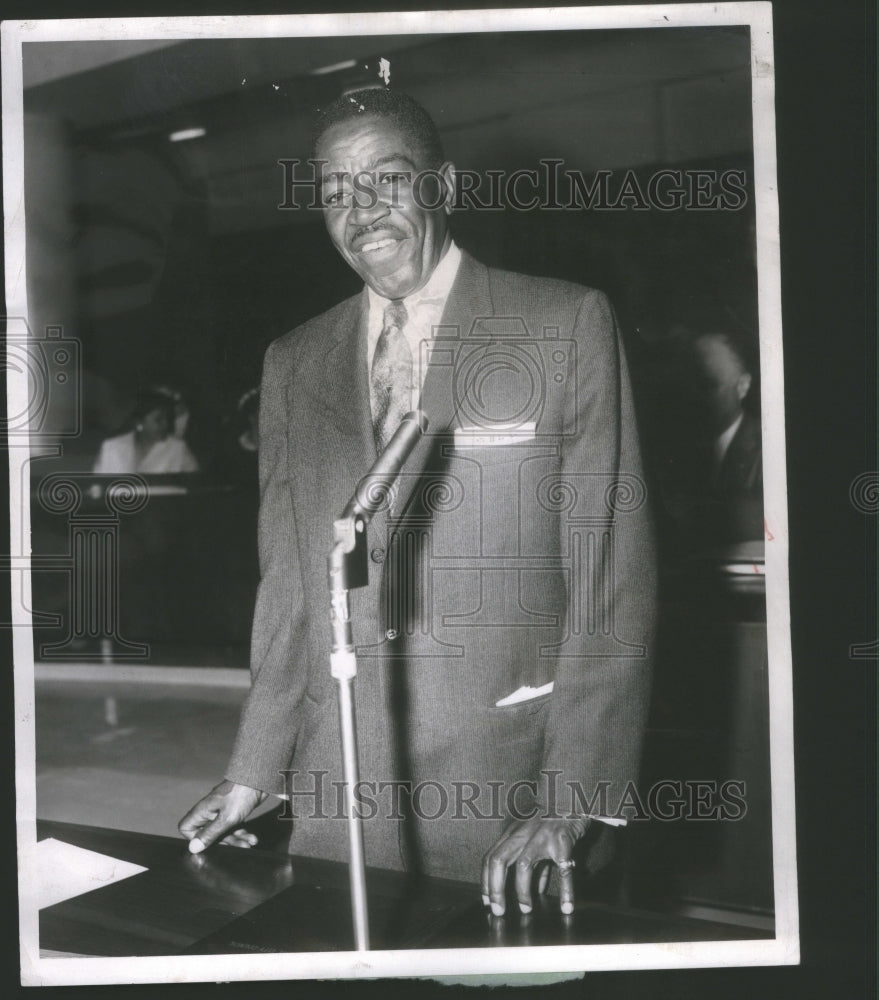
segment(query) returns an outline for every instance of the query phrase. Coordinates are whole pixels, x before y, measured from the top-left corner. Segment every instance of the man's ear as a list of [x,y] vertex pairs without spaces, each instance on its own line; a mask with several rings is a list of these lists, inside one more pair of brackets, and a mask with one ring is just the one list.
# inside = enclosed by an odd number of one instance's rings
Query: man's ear
[[443,180],[445,191],[445,196],[443,202],[443,208],[447,215],[453,211],[454,206],[456,178],[456,173],[454,164],[448,161],[439,168],[438,173]]
[[750,390],[752,381],[752,377],[750,373],[745,372],[740,375],[736,384],[737,394],[739,401],[744,400]]

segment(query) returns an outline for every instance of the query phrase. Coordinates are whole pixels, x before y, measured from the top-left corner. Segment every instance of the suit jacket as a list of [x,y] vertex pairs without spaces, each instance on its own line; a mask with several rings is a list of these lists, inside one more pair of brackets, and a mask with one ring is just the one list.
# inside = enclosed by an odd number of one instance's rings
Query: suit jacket
[[726,452],[719,470],[717,486],[718,500],[718,533],[720,540],[734,542],[750,540],[760,540],[764,538],[763,484],[762,467],[762,439],[760,421],[755,417],[746,413]]
[[[481,856],[497,840],[512,806],[524,813],[533,802],[551,810],[555,787],[561,813],[571,806],[565,782],[577,781],[588,798],[605,788],[597,810],[610,815],[637,771],[647,706],[655,609],[653,549],[627,372],[613,312],[602,293],[575,285],[488,269],[465,253],[431,348],[421,401],[431,426],[405,466],[392,508],[379,511],[369,528],[370,582],[350,595],[359,666],[355,690],[362,780],[374,783],[374,805],[364,805],[367,863],[476,880]],[[227,778],[268,791],[283,790],[279,770],[295,769],[294,791],[322,788],[322,801],[294,794],[291,853],[346,858],[346,830],[331,782],[342,780],[336,700],[329,668],[330,636],[326,567],[333,521],[375,459],[366,358],[366,295],[364,291],[272,343],[266,355],[261,399],[259,536],[262,578],[254,617],[251,691],[244,709]],[[502,708],[495,704],[525,684],[536,688],[551,681],[552,694]],[[411,794],[393,794],[403,781]]]
[[763,482],[762,471],[762,441],[760,421],[746,412],[725,454],[719,470],[718,481],[719,492],[723,497],[733,498],[745,495],[762,497]]

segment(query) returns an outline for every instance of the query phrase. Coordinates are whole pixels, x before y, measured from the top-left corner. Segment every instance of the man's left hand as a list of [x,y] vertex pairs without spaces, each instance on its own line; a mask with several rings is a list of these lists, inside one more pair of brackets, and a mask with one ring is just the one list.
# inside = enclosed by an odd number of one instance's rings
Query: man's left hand
[[538,893],[546,892],[553,863],[559,867],[560,883],[560,904],[562,913],[569,914],[574,909],[573,868],[572,854],[575,843],[583,836],[593,821],[589,818],[569,819],[544,819],[515,820],[505,830],[502,836],[482,859],[482,886],[483,902],[491,907],[492,913],[499,917],[505,910],[505,888],[508,869],[514,865],[516,892],[520,909],[524,914],[532,910],[532,885],[536,873],[538,881]]

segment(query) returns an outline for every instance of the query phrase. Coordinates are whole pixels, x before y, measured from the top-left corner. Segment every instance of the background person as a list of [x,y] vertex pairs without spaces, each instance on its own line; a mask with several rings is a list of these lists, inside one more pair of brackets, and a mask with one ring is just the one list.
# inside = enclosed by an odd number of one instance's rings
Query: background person
[[238,398],[234,410],[224,421],[222,448],[218,457],[217,472],[224,479],[255,488],[258,482],[259,408],[260,399],[258,387],[251,387]]
[[745,349],[735,337],[724,331],[714,331],[697,336],[692,345],[706,461],[705,476],[705,531],[721,542],[759,540],[764,537],[763,510],[762,439],[759,418],[745,409],[753,378]]
[[173,434],[175,414],[174,400],[161,390],[149,388],[139,391],[131,419],[133,426],[130,431],[103,441],[93,468],[94,472],[100,474],[117,474],[130,473],[153,474],[192,473],[199,470],[198,463],[185,441]]

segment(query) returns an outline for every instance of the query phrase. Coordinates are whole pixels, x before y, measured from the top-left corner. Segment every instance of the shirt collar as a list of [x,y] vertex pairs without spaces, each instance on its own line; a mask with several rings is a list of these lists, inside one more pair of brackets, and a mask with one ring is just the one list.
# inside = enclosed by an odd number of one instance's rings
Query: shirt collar
[[715,439],[714,448],[716,461],[721,464],[743,420],[744,414],[743,410],[734,422],[720,435]]
[[[443,307],[456,277],[462,254],[453,240],[437,265],[424,286],[402,299],[409,315],[423,305],[434,305]],[[390,300],[379,295],[367,285],[369,308],[372,314],[383,315],[384,310]]]

